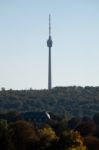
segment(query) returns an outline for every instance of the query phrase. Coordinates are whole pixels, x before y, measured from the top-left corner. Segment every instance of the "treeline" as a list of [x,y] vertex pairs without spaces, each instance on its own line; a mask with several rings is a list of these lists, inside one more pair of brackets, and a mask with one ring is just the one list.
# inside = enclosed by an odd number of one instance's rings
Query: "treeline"
[[99,150],[99,114],[95,114],[97,115],[94,115],[93,119],[91,119],[87,117],[80,118],[76,118],[76,117],[69,120],[65,119],[67,118],[62,118],[54,120],[52,120],[47,124],[46,124],[42,127],[35,126],[33,122],[32,121],[18,120],[14,122],[8,122],[5,120],[0,120],[0,146],[2,150]]
[[3,87],[2,90],[0,92],[0,112],[15,111],[46,111],[51,112],[58,115],[62,115],[66,113],[67,114],[71,116],[82,116],[86,114],[86,116],[92,116],[99,111],[99,87],[83,87],[71,86],[69,87],[56,87],[49,91],[47,90],[35,90],[29,89],[31,90],[5,90]]

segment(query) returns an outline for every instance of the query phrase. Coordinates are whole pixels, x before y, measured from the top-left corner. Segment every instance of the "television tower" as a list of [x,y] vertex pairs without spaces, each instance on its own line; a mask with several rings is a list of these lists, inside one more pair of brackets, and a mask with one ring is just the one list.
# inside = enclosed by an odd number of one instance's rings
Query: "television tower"
[[51,48],[53,43],[51,37],[51,15],[49,15],[49,39],[47,41],[47,45],[49,49],[48,62],[48,89],[49,91],[52,87],[52,83],[51,74]]

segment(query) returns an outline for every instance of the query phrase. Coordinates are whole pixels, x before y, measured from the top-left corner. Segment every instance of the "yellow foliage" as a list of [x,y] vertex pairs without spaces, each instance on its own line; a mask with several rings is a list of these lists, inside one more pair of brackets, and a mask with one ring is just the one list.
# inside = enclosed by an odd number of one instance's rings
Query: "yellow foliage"
[[71,147],[67,149],[69,150],[87,150],[85,146],[81,145],[83,146]]
[[56,135],[56,134],[51,127],[47,127],[47,128],[40,129],[39,132],[40,138],[44,139],[48,141],[52,141],[58,138]]
[[75,144],[69,147],[68,150],[87,150],[86,146],[83,145],[83,139],[79,133],[77,132],[73,132],[75,131],[71,132],[71,135],[70,135]]

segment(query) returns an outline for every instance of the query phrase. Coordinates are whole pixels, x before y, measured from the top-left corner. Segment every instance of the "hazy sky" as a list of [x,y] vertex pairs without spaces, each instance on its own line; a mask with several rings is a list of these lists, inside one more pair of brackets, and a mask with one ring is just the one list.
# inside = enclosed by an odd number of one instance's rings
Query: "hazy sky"
[[0,0],[0,89],[1,87],[16,89],[26,89],[30,88],[37,89],[42,89],[47,88],[48,84],[47,82],[48,78],[48,50],[46,42],[48,38],[48,16],[51,12],[52,22],[52,37],[53,41],[52,54],[52,73],[53,87],[58,86],[80,85],[83,86],[99,86],[99,0]]

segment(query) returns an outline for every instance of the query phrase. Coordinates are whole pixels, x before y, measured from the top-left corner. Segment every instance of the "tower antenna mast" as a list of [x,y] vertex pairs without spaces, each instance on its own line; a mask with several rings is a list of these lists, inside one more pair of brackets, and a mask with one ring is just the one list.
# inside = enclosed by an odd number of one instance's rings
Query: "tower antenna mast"
[[51,15],[49,13],[49,36],[51,36]]

